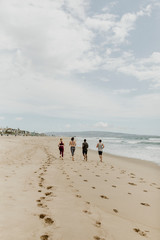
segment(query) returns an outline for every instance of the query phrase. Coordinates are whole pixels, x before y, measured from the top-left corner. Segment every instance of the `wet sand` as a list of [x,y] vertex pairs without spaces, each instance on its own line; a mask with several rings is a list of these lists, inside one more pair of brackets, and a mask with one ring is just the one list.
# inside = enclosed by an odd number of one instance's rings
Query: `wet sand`
[[76,148],[75,161],[73,162],[70,155],[70,150],[68,145],[69,139],[65,138],[65,151],[64,160],[59,159],[58,142],[59,139],[54,137],[24,137],[4,136],[0,138],[0,228],[0,239],[9,240],[63,240],[136,240],[141,239],[160,240],[160,167],[150,162],[104,154],[102,163],[100,163],[97,152],[89,149],[88,156],[88,162],[84,162],[80,148]]

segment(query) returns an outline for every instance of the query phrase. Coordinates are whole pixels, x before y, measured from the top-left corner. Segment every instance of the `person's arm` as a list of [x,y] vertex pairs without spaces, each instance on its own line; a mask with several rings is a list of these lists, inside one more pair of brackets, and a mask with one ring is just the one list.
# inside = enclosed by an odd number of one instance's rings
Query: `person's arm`
[[102,144],[102,145],[104,149],[104,144]]
[[76,140],[75,142],[75,147],[76,145]]
[[96,147],[98,148],[98,144],[99,145],[98,143]]

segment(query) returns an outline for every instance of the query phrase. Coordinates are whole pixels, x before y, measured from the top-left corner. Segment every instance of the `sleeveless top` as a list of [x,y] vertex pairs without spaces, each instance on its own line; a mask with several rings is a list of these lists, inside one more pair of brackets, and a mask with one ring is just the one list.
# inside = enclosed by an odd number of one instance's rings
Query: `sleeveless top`
[[59,149],[62,149],[60,150],[64,149],[64,143],[62,142],[60,142],[59,147]]
[[98,151],[103,151],[103,148],[102,143],[98,143]]

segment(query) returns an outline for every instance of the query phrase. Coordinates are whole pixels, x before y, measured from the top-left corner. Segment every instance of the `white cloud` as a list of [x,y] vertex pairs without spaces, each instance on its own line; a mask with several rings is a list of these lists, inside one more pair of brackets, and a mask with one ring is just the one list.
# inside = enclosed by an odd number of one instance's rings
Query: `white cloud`
[[65,126],[67,129],[71,128],[71,125],[70,124],[66,124]]
[[21,117],[16,117],[15,120],[18,121],[22,121],[24,119]]
[[126,52],[120,57],[115,57],[115,58],[106,56],[106,60],[103,66],[103,68],[108,70],[111,71],[116,71],[124,74],[127,75],[136,77],[139,81],[143,81],[145,80],[150,81],[151,86],[157,88],[158,88],[160,81],[160,66],[159,68],[160,62],[160,52],[153,52],[149,57],[143,58],[135,58],[133,54],[133,53],[128,52],[127,54]]
[[116,44],[118,44],[118,45],[124,42],[128,36],[130,31],[134,29],[135,28],[135,24],[138,18],[143,16],[145,15],[150,16],[152,8],[151,5],[147,5],[146,8],[143,9],[135,13],[125,13],[121,18],[119,22],[116,22],[114,27],[113,28],[114,36],[113,38]]
[[0,120],[4,120],[5,118],[6,117],[0,116]]
[[108,123],[104,122],[98,122],[94,124],[94,127],[97,128],[108,128]]

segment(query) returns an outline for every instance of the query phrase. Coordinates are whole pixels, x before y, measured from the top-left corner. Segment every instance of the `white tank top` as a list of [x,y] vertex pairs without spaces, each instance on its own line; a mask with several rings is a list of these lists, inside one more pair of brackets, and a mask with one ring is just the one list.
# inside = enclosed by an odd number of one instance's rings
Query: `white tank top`
[[103,149],[102,143],[98,143],[98,151],[102,151]]

